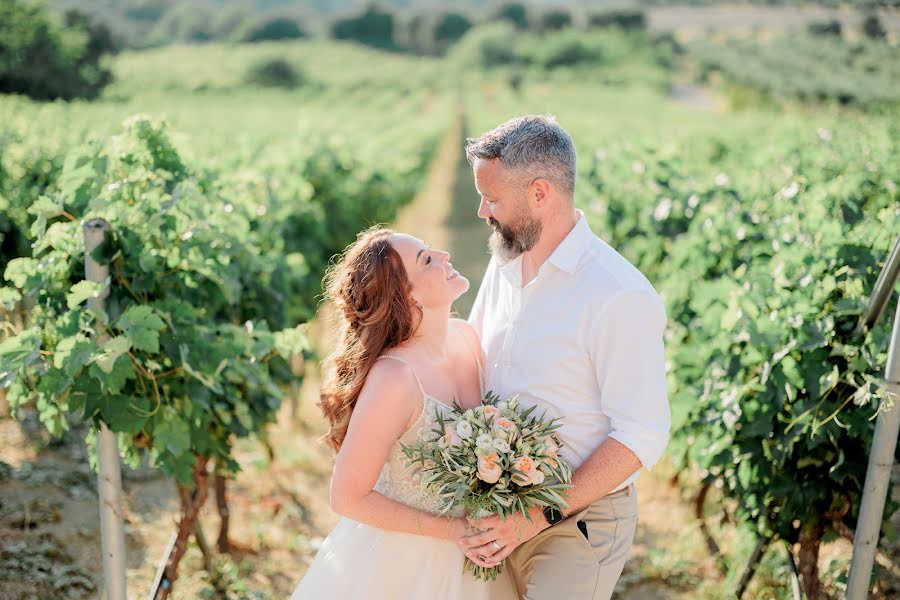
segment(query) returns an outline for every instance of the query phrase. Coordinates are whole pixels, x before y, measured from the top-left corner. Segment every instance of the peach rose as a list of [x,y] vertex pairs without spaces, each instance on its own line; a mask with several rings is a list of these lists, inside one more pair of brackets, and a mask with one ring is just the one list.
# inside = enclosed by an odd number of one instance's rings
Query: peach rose
[[499,415],[499,410],[494,406],[489,405],[482,407],[482,411],[485,416],[490,419],[496,419]]
[[549,457],[545,462],[553,468],[557,468],[559,463],[555,460],[558,456],[559,446],[551,436],[547,436],[542,439],[542,441],[546,447],[545,455]]
[[510,441],[514,440],[517,433],[517,427],[512,421],[504,417],[500,417],[494,420],[493,428],[499,432],[503,433],[507,440]]
[[462,439],[457,433],[455,429],[449,425],[445,425],[443,438],[442,436],[441,441],[441,447],[457,446],[462,444]]
[[[514,459],[512,467],[520,472],[513,475],[513,481],[520,485],[529,485],[535,482],[536,477],[535,473],[540,473],[534,460],[528,456],[522,456]],[[541,482],[543,479],[543,474],[541,474]]]
[[478,458],[477,465],[477,477],[483,481],[490,484],[496,483],[499,479],[502,473],[502,467],[498,464],[499,456],[495,453],[490,453]]

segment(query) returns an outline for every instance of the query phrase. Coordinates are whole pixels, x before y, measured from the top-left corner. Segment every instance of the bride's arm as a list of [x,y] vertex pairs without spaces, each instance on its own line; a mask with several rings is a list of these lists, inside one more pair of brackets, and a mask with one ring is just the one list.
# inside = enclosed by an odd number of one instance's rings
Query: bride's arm
[[397,361],[385,360],[379,362],[371,369],[352,414],[348,431],[336,458],[331,485],[331,507],[338,514],[380,529],[410,533],[451,540],[455,540],[465,535],[466,523],[464,519],[440,516],[416,509],[391,499],[373,490],[392,446],[407,428],[411,420],[417,417],[424,404],[420,389],[408,367]]

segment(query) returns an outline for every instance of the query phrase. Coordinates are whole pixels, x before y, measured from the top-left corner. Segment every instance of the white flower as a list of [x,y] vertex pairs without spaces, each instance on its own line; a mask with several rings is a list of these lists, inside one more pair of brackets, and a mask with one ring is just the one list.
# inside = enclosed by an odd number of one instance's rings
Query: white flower
[[493,447],[500,452],[505,454],[510,452],[510,447],[509,442],[501,438],[494,438],[493,441]]
[[463,439],[466,440],[471,438],[473,433],[473,429],[471,424],[467,421],[460,421],[457,423],[456,430],[457,434]]
[[491,449],[493,446],[493,437],[489,434],[485,433],[480,435],[476,439],[476,446],[480,448],[487,449]]
[[661,201],[654,211],[653,215],[655,220],[658,221],[666,220],[670,216],[673,203],[671,199],[666,197],[661,200]]

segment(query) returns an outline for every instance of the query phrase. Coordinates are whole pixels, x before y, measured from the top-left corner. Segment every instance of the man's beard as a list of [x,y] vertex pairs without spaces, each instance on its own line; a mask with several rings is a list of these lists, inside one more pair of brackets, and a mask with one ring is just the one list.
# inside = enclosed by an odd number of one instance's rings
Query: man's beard
[[491,254],[503,262],[507,262],[532,249],[540,238],[542,228],[542,224],[540,220],[527,214],[524,209],[514,224],[510,225],[502,225],[492,217],[488,220],[494,230],[489,239],[489,247]]

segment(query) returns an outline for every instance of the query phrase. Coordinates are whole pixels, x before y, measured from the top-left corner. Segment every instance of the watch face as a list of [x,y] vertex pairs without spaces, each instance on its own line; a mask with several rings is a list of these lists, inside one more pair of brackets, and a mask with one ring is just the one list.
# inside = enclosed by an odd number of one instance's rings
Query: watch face
[[545,517],[550,525],[553,525],[559,522],[563,519],[562,513],[556,509],[552,507],[545,507],[543,511]]

